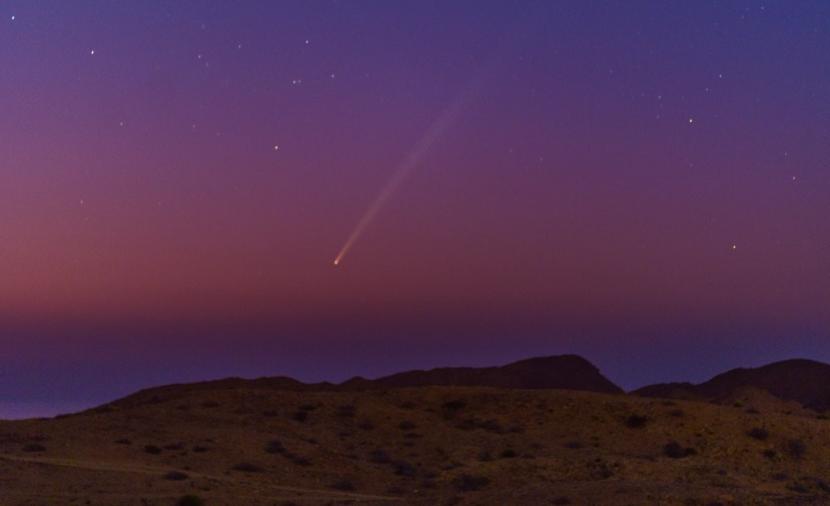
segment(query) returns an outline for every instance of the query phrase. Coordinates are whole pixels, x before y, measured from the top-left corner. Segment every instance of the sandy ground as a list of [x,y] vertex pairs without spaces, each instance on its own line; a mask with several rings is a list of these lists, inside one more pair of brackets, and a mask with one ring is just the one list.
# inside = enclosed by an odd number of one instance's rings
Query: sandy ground
[[206,505],[364,504],[606,504],[623,505],[830,504],[830,420],[764,396],[750,395],[727,406],[567,391],[539,391],[438,387],[362,392],[295,392],[237,384],[230,386],[169,387],[148,391],[95,410],[60,418],[0,422],[0,504],[177,505],[184,495],[195,495]]

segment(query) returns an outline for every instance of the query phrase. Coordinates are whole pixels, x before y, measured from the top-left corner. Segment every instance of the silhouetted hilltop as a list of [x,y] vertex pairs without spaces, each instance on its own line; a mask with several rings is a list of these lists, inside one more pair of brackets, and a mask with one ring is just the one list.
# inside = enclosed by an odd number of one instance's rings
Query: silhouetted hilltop
[[465,367],[450,367],[402,372],[373,380],[354,378],[342,384],[341,387],[351,389],[415,387],[424,386],[478,386],[521,389],[563,389],[589,391],[604,393],[623,393],[622,389],[604,377],[592,363],[577,355],[562,355],[527,359],[501,366],[477,368]]
[[827,410],[830,406],[830,365],[815,361],[803,359],[793,359],[773,363],[757,368],[736,368],[716,376],[702,384],[678,383],[657,384],[641,388],[631,393],[641,396],[717,401],[733,397],[737,391],[750,387],[766,391],[780,399],[797,402],[805,407],[819,411]]
[[356,377],[340,384],[324,383],[304,383],[292,378],[282,376],[253,379],[231,378],[187,384],[175,384],[145,389],[111,403],[112,406],[123,407],[153,403],[158,399],[182,396],[199,391],[235,388],[298,391],[351,391],[428,386],[455,386],[488,387],[515,389],[562,389],[608,393],[623,393],[622,389],[604,377],[592,363],[577,355],[563,355],[527,359],[501,366],[477,368],[471,367],[451,367],[408,371],[372,380]]

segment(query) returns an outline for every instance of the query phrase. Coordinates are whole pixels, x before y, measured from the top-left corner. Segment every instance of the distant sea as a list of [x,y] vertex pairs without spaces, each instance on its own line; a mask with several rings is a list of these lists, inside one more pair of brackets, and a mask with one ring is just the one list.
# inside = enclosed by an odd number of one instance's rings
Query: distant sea
[[49,402],[45,401],[41,402],[26,402],[0,401],[0,420],[8,420],[43,417],[50,417],[62,414],[77,412],[92,407],[88,403],[76,402]]

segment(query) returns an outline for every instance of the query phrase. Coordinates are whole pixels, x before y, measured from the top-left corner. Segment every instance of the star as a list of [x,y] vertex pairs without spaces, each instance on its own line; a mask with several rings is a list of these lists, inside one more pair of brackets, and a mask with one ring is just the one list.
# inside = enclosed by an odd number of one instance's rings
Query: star
[[737,245],[736,244],[732,244],[731,248],[734,252],[737,248]]
[[688,119],[688,123],[691,124],[695,123],[694,122],[694,118],[689,117],[691,118]]
[[13,15],[11,17],[11,21],[15,21],[16,17],[17,16]]
[[92,56],[96,55],[95,54],[95,50],[93,49],[91,49],[89,53]]
[[273,151],[279,151],[280,148],[279,145],[274,145],[273,149],[275,150]]

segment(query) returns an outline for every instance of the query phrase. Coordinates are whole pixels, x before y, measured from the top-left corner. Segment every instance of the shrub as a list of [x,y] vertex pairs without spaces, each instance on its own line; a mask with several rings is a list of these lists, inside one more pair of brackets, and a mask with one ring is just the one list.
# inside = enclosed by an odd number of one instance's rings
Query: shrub
[[772,449],[765,449],[762,453],[762,455],[766,458],[771,460],[776,459],[777,455],[776,451]]
[[797,460],[801,459],[805,455],[807,448],[805,443],[799,439],[791,439],[786,442],[785,446],[785,450],[788,455],[792,458]]
[[262,416],[267,417],[274,417],[278,416],[278,411],[276,410],[267,410],[262,412]]
[[369,458],[371,462],[375,463],[384,464],[391,462],[391,459],[387,452],[382,449],[375,449],[369,454]]
[[353,418],[356,413],[356,407],[350,404],[348,405],[342,405],[337,408],[337,416],[347,418]]
[[406,431],[412,430],[416,428],[416,426],[413,422],[406,420],[401,422],[400,422],[398,426],[400,430],[408,430]]
[[553,505],[560,506],[570,505],[571,503],[570,499],[569,498],[564,496],[559,496],[561,497],[554,498],[552,502]]
[[232,469],[238,471],[249,473],[260,473],[265,471],[261,466],[246,462],[242,462],[244,463],[239,463],[233,466]]
[[163,448],[166,450],[181,450],[185,447],[183,443],[173,443],[171,444],[165,445]]
[[115,441],[116,444],[125,445],[131,445],[131,440],[124,438],[123,438]]
[[392,463],[395,470],[395,474],[400,476],[411,477],[415,475],[416,471],[414,466],[408,462],[403,460],[399,460]]
[[278,440],[271,440],[265,447],[265,452],[273,454],[281,454],[286,452],[286,449],[282,443]]
[[172,481],[182,481],[187,479],[190,477],[186,473],[178,471],[170,471],[164,475],[164,479]]
[[670,458],[678,459],[679,458],[683,458],[698,453],[692,448],[685,448],[675,441],[672,441],[664,445],[663,451],[664,455]]
[[629,428],[641,428],[645,427],[648,421],[648,417],[636,414],[632,414],[626,418],[625,422],[625,426]]
[[668,414],[673,417],[681,417],[685,416],[685,412],[681,409],[677,408],[679,409],[674,409],[669,411]]
[[308,411],[306,410],[299,410],[294,413],[292,417],[295,421],[302,422],[300,423],[305,422],[308,418]]
[[364,420],[358,424],[358,428],[365,431],[369,431],[374,430],[375,426],[372,422],[368,420]]
[[308,458],[292,453],[287,452],[283,455],[296,465],[301,466],[310,466],[311,462]]
[[769,436],[769,432],[764,428],[759,427],[755,427],[747,432],[747,435],[755,439],[762,441],[766,440]]
[[442,404],[442,409],[453,411],[457,411],[466,407],[467,406],[467,402],[461,399],[453,399],[455,400],[448,401]]
[[344,491],[352,491],[356,490],[355,485],[349,480],[345,479],[341,479],[332,484],[332,488],[337,490]]
[[512,449],[509,448],[504,450],[499,454],[499,457],[504,459],[511,458],[515,458],[518,454]]
[[582,442],[574,440],[575,441],[570,441],[565,443],[565,448],[572,449],[580,449],[584,448],[584,444]]
[[462,474],[453,480],[454,487],[459,491],[463,492],[480,490],[490,484],[490,479],[484,476],[466,474]]
[[46,447],[38,443],[30,443],[25,445],[24,445],[22,449],[25,452],[42,452],[46,451]]
[[147,453],[153,455],[157,455],[162,453],[162,449],[160,447],[153,445],[145,445],[144,448],[145,453]]
[[192,451],[195,453],[203,453],[209,451],[209,448],[204,446],[200,446],[198,445],[192,447]]
[[185,495],[180,498],[177,502],[177,506],[204,506],[205,502],[199,497],[195,495]]

